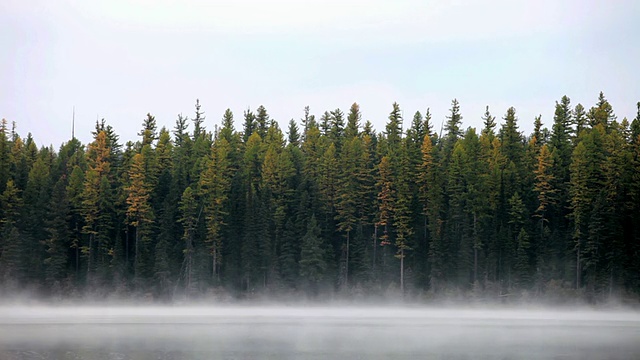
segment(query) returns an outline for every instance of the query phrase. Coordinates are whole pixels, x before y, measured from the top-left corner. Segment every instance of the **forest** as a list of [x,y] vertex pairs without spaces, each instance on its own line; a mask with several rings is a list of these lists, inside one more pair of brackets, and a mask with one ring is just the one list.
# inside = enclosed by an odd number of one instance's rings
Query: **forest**
[[401,107],[393,102],[384,129],[377,130],[363,118],[356,102],[345,112],[339,109],[314,115],[307,106],[298,121],[292,119],[284,131],[263,106],[244,112],[237,129],[234,114],[227,109],[219,122],[208,122],[198,100],[193,117],[178,115],[173,128],[158,128],[153,114],[143,118],[137,140],[124,143],[106,120],[97,121],[89,145],[73,137],[58,148],[39,146],[30,134],[21,138],[15,122],[1,121],[0,136],[0,295],[23,290],[42,296],[77,297],[89,293],[104,297],[145,298],[161,301],[218,296],[234,299],[279,296],[288,299],[334,297],[359,298],[393,296],[427,300],[443,297],[459,299],[580,299],[596,303],[612,298],[637,299],[640,292],[640,101],[636,118],[619,120],[602,92],[593,106],[573,105],[566,95],[556,102],[554,115],[546,128],[538,115],[531,134],[520,132],[516,110],[512,107],[497,118],[489,111],[466,115],[482,117],[483,128],[463,128],[459,102],[454,99],[441,127],[428,110],[403,119]]

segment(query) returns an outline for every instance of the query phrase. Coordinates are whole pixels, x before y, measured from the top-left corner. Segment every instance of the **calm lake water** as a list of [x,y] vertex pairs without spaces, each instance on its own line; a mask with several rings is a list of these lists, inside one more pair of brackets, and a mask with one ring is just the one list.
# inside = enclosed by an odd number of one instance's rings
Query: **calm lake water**
[[606,311],[474,310],[379,307],[71,307],[0,307],[0,359],[253,359],[257,358],[276,359],[640,359],[640,313]]

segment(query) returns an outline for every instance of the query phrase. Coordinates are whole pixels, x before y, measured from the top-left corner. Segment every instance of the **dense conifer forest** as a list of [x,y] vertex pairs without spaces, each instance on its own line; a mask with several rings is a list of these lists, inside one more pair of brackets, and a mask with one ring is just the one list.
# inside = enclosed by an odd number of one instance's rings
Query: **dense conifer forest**
[[[442,130],[427,110],[403,119],[399,104],[393,103],[384,129],[374,129],[354,103],[346,113],[338,109],[313,116],[307,106],[300,121],[291,120],[283,130],[262,105],[239,116],[227,109],[220,122],[206,119],[198,101],[192,117],[178,116],[173,129],[158,129],[153,114],[143,118],[137,141],[122,143],[110,123],[98,120],[89,145],[73,138],[58,148],[38,146],[36,138],[19,136],[15,126],[3,119],[0,130],[0,288],[5,293],[26,289],[42,296],[78,296],[89,293],[105,296],[144,297],[162,300],[220,295],[245,298],[275,295],[309,297],[340,296],[361,298],[392,295],[416,298],[505,299],[577,298],[595,302],[616,298],[636,298],[640,289],[640,102],[635,120],[618,119],[602,92],[593,107],[573,106],[566,95],[555,104],[555,115],[544,128],[541,118],[519,120],[513,107],[500,114],[464,114],[483,118],[482,129],[464,128],[458,102],[453,100]],[[534,131],[527,136],[519,130],[518,121],[534,121]]]

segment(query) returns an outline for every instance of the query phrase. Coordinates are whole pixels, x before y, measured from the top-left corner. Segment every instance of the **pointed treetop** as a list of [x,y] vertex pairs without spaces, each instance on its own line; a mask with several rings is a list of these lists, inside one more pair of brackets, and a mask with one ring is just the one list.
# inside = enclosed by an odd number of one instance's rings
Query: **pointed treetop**
[[389,121],[386,125],[386,132],[387,138],[391,146],[395,144],[399,144],[401,139],[402,131],[402,113],[398,103],[394,101],[393,108],[389,116]]
[[348,139],[359,136],[359,132],[361,117],[360,108],[358,104],[354,102],[351,106],[349,113],[347,117],[347,126],[345,130],[345,134]]
[[289,120],[288,135],[288,143],[294,146],[299,146],[300,140],[300,136],[298,127],[294,119]]
[[199,99],[196,99],[196,103],[195,107],[196,109],[195,114],[196,112],[195,118],[192,119],[192,120],[194,124],[194,136],[193,134],[194,139],[199,137],[204,134],[205,130],[205,129],[202,125],[205,119],[204,113],[201,109],[201,105],[200,104]]
[[542,131],[542,126],[541,115],[539,115],[535,117],[534,122],[534,130],[532,134],[532,139],[535,139],[535,143],[539,145],[543,143],[544,141]]
[[256,119],[254,113],[250,110],[249,106],[244,112],[243,136],[243,141],[246,143],[250,137],[256,129]]
[[445,127],[447,134],[447,139],[451,146],[462,134],[460,127],[462,119],[463,118],[460,113],[460,108],[458,100],[453,98],[451,106],[450,113],[451,114],[446,117],[447,121]]
[[424,115],[424,120],[423,131],[424,131],[426,135],[431,136],[433,135],[433,125],[431,122],[432,116],[430,112],[430,108],[427,108]]
[[142,137],[142,146],[151,145],[153,141],[157,140],[157,126],[156,122],[155,117],[148,112],[145,119],[144,118],[142,124],[143,128],[138,135]]
[[416,137],[420,138],[420,139],[424,137],[424,133],[423,126],[424,126],[422,114],[421,115],[420,111],[416,111],[414,114],[411,125],[411,131],[415,133]]
[[266,109],[262,104],[257,109],[255,118],[257,126],[257,131],[261,138],[265,137],[268,129],[271,125],[271,121]]
[[496,128],[495,116],[492,116],[489,110],[489,106],[487,104],[485,111],[485,112],[482,118],[484,126],[482,133],[486,136],[493,137],[495,134],[495,126]]

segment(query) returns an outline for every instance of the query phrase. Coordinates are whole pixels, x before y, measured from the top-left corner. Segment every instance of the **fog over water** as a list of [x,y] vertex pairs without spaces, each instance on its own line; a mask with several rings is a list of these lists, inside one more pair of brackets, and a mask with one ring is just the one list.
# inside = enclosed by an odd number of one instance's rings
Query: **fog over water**
[[248,359],[257,358],[290,359],[384,358],[395,359],[427,358],[440,359],[627,359],[640,358],[640,313],[632,311],[477,309],[406,307],[322,307],[318,306],[290,307],[262,306],[216,307],[32,307],[0,306],[0,359]]

